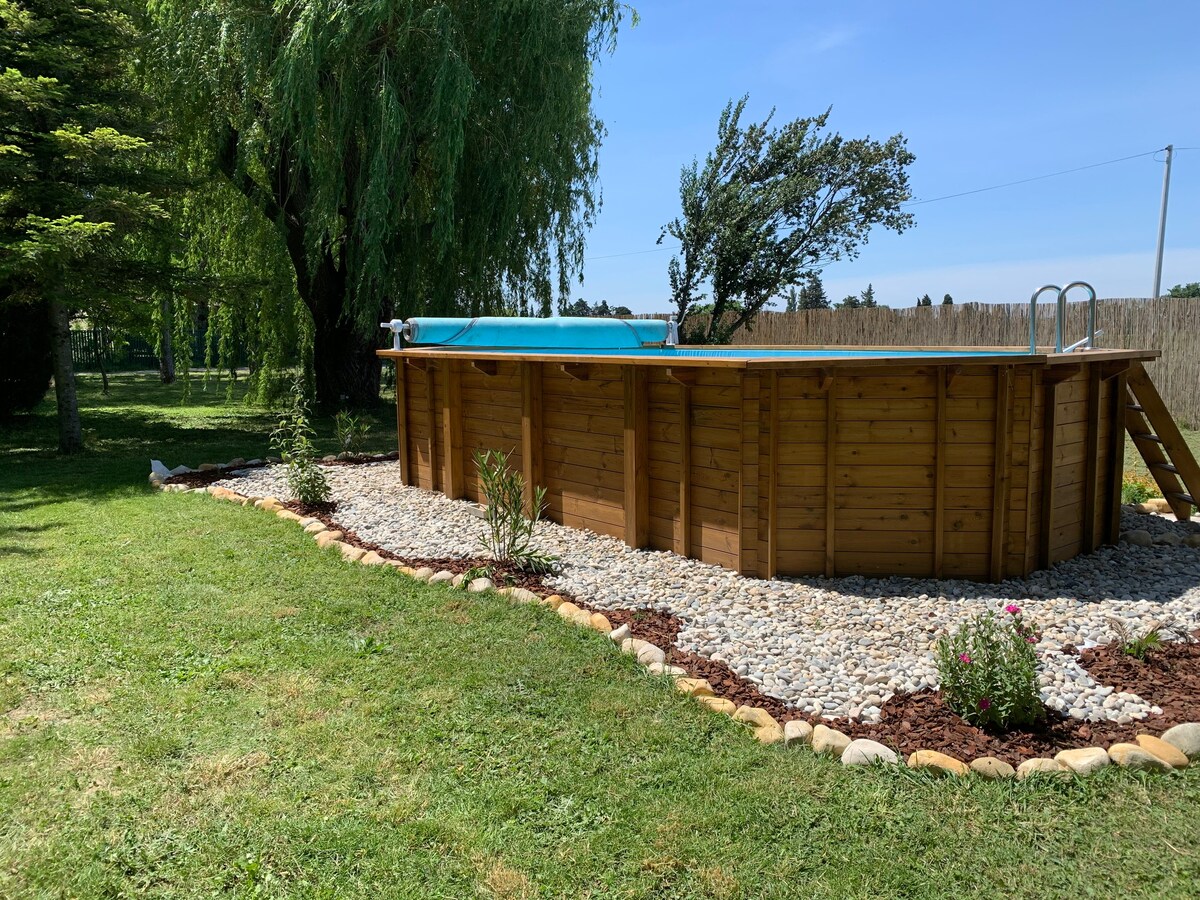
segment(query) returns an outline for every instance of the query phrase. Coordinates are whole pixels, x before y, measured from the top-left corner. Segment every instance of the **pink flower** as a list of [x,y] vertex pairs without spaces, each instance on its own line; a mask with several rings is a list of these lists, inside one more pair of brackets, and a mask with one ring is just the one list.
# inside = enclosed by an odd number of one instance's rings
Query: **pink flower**
[[986,698],[982,698],[979,702],[979,709],[985,711],[989,709],[991,705],[990,699]]
[[1021,608],[1014,604],[1010,604],[1005,607],[1005,612],[1006,612],[1012,615],[1019,615],[1021,612]]
[[970,664],[972,662],[971,658],[968,653],[960,653],[958,657],[960,661],[966,664]]
[[1037,638],[1032,635],[1025,637],[1026,642],[1029,644],[1037,644]]

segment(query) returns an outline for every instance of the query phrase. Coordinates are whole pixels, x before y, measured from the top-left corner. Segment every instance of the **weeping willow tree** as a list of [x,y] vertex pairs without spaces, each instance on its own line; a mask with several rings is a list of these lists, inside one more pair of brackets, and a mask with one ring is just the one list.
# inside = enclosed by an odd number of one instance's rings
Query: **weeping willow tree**
[[597,152],[604,128],[592,110],[592,65],[612,47],[625,8],[614,0],[358,0],[315,0],[227,2],[220,0],[152,0],[149,8],[158,28],[163,90],[197,162],[213,166],[270,222],[294,269],[296,288],[312,320],[316,397],[320,404],[376,402],[381,368],[373,352],[381,343],[380,320],[414,314],[482,313],[515,307],[544,314],[566,301],[570,282],[581,269],[585,233],[596,213]]

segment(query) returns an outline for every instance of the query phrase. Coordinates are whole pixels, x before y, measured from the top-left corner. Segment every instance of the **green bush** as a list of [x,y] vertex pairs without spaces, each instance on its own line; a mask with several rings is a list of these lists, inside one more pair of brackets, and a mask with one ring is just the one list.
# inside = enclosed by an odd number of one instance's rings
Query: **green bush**
[[331,496],[331,491],[324,471],[318,463],[313,441],[314,431],[310,423],[309,412],[302,379],[296,379],[293,384],[291,406],[271,435],[271,445],[280,455],[287,468],[288,487],[293,499],[310,506],[328,502]]
[[522,569],[537,572],[548,572],[553,568],[558,559],[533,547],[533,532],[537,521],[545,511],[545,487],[534,487],[531,509],[526,516],[524,497],[526,485],[523,476],[509,467],[509,455],[493,450],[474,452],[473,459],[479,474],[487,506],[485,520],[487,527],[483,543],[485,549],[498,563],[511,563]]
[[1142,503],[1149,499],[1160,496],[1160,492],[1156,484],[1149,476],[1127,470],[1123,475],[1122,490],[1122,502],[1126,504],[1137,504]]
[[954,633],[939,640],[937,654],[941,693],[949,707],[970,724],[994,730],[1004,730],[1032,725],[1044,716],[1037,679],[1037,657],[1035,647],[1040,635],[1024,621],[1019,607],[1009,604],[1002,619],[990,612],[972,618]]

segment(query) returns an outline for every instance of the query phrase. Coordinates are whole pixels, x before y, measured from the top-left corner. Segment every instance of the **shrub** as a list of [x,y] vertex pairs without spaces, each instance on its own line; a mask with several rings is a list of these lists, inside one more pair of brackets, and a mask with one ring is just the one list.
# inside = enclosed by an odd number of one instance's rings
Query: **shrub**
[[346,411],[336,413],[335,420],[335,431],[337,444],[341,452],[357,455],[361,453],[367,436],[370,430],[370,423]]
[[319,466],[313,440],[314,432],[310,423],[309,414],[303,383],[299,378],[293,382],[291,406],[271,435],[271,445],[277,451],[287,467],[288,488],[293,498],[308,506],[329,502],[331,492],[324,470]]
[[1045,715],[1038,689],[1036,643],[1040,636],[1023,618],[1019,607],[1009,604],[1002,619],[990,612],[974,617],[954,633],[939,640],[937,650],[941,693],[950,708],[968,722],[979,727],[1001,730],[1032,725]]
[[509,467],[509,455],[493,450],[475,452],[473,459],[479,473],[487,506],[485,518],[487,528],[483,542],[484,548],[497,562],[513,564],[521,569],[536,572],[552,571],[557,558],[536,549],[533,544],[533,532],[537,521],[545,511],[545,487],[534,487],[531,508],[526,516],[524,496],[526,485],[523,476]]
[[1128,504],[1135,504],[1142,503],[1151,498],[1160,496],[1159,488],[1150,476],[1132,471],[1127,471],[1123,474],[1122,491],[1122,502]]

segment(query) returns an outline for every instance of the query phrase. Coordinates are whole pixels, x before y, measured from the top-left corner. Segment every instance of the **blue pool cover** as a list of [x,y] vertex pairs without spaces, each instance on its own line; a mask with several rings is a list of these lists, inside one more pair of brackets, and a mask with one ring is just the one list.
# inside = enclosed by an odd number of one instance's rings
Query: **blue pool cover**
[[575,317],[535,318],[501,317],[454,318],[416,317],[408,319],[408,341],[416,348],[437,348],[510,352],[536,352],[540,354],[637,356],[671,358],[872,358],[1025,355],[1026,351],[983,349],[975,351],[928,349],[921,350],[845,348],[787,349],[752,347],[684,347],[664,346],[669,328],[666,321]]
[[410,318],[407,322],[409,329],[409,341],[415,345],[523,350],[569,349],[577,351],[641,349],[648,344],[661,344],[667,340],[668,323],[661,320],[629,320],[606,318],[566,317],[546,318],[478,317],[474,318]]

